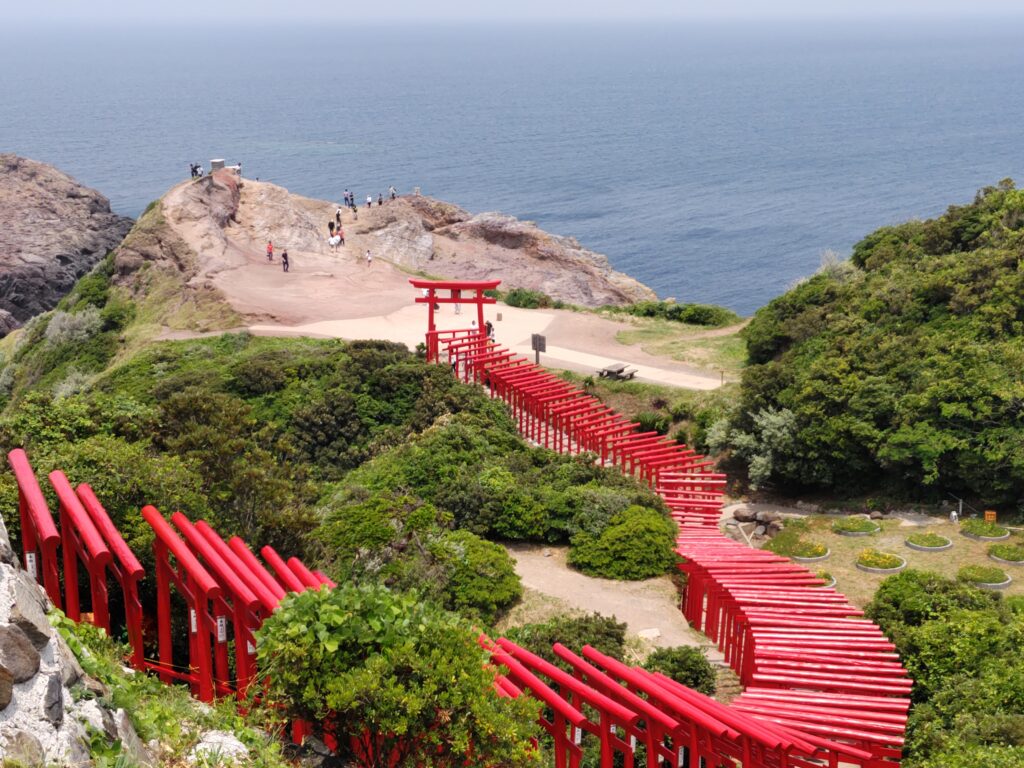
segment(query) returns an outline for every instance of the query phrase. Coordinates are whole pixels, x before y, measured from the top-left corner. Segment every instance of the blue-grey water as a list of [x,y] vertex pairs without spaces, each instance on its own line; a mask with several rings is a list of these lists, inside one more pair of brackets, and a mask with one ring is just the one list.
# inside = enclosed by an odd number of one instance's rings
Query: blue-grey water
[[858,239],[880,225],[933,214],[1006,176],[1024,177],[1024,23],[804,25],[664,25],[249,27],[242,21],[234,28],[20,28],[0,25],[0,148],[55,164],[108,196],[117,211],[134,216],[187,172],[189,162],[217,157],[243,162],[245,175],[277,182],[309,196],[338,199],[346,187],[361,195],[415,187],[473,211],[500,210],[537,222],[548,231],[572,235],[667,298],[720,303],[748,314],[818,267],[825,249],[846,253]]

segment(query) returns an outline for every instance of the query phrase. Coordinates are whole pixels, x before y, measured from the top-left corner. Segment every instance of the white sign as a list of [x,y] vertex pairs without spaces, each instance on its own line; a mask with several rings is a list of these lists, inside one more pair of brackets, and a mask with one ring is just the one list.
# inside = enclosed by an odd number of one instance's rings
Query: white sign
[[256,648],[252,642],[251,641],[247,641],[247,649],[249,654],[251,655],[255,655],[256,653]]
[[577,746],[581,744],[582,738],[582,729],[578,727],[574,727],[574,742]]
[[190,609],[190,621],[191,631],[194,635],[198,630],[197,621],[197,615],[195,609]]
[[630,748],[632,752],[635,752],[637,747],[637,740],[635,735],[630,735]]
[[38,579],[37,566],[37,556],[35,552],[27,552],[25,555],[26,569],[34,579]]
[[225,616],[218,616],[216,620],[217,636],[217,643],[227,643],[227,620]]

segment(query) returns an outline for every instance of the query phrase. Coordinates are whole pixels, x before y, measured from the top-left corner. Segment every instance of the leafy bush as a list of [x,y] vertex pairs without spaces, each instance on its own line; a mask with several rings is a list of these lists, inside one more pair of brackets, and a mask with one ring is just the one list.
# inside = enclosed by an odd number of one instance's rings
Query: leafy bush
[[874,549],[865,549],[858,555],[857,564],[867,567],[881,569],[890,569],[899,567],[905,563],[904,559],[896,555],[879,551]]
[[639,579],[648,578],[665,573],[676,561],[675,549],[676,524],[656,510],[639,506],[632,506],[612,518],[607,528],[598,537],[584,530],[574,537],[569,555],[569,563],[588,575],[614,579]]
[[988,522],[979,518],[974,518],[962,521],[960,528],[961,532],[975,536],[997,538],[1004,536],[1008,533],[1008,530],[994,523]]
[[490,624],[506,610],[521,599],[522,588],[513,560],[503,547],[483,539],[468,531],[452,531],[437,539],[430,550],[447,574],[447,584],[444,591],[444,606],[468,616],[475,616]]
[[879,529],[879,525],[875,521],[859,516],[849,516],[833,522],[831,527],[833,532],[838,533],[871,533],[875,532]]
[[656,432],[660,434],[666,434],[671,424],[670,418],[662,413],[646,411],[634,415],[633,421],[640,423],[639,432]]
[[1000,569],[995,567],[975,565],[969,565],[963,567],[958,570],[957,575],[958,580],[965,582],[979,584],[999,584],[1005,582],[1009,576]]
[[46,329],[45,338],[52,346],[60,346],[66,344],[75,344],[83,342],[98,332],[102,324],[100,312],[95,306],[90,305],[79,312],[74,314],[61,311],[55,311]]
[[495,671],[485,663],[485,655],[477,643],[477,632],[457,617],[411,595],[398,595],[382,587],[343,586],[289,595],[257,634],[257,658],[267,684],[265,701],[284,718],[308,721],[318,736],[330,733],[337,737],[345,756],[372,768],[396,765],[462,766],[472,748],[473,760],[492,765],[535,765],[540,757],[530,741],[538,735],[538,704],[529,697],[509,699],[493,695]]
[[514,307],[533,309],[540,308],[546,308],[552,306],[553,300],[547,295],[542,292],[521,288],[513,288],[504,295],[504,302],[508,305]]
[[1024,545],[1018,544],[996,544],[988,547],[988,554],[1006,561],[1015,562],[1020,562],[1024,561]]
[[650,672],[659,672],[676,681],[692,689],[709,696],[714,694],[716,687],[716,676],[714,668],[699,648],[686,646],[655,649],[644,662],[643,667]]
[[541,623],[533,623],[511,628],[504,635],[510,640],[551,662],[568,669],[568,665],[558,659],[552,651],[552,645],[560,643],[578,655],[584,645],[590,645],[602,653],[619,659],[623,657],[625,649],[626,623],[595,613],[581,616],[558,616]]
[[929,532],[913,533],[907,538],[906,542],[923,547],[932,547],[934,548],[943,547],[951,543],[949,539],[936,533]]
[[687,303],[678,304],[670,301],[645,301],[623,307],[615,307],[612,311],[618,311],[639,317],[659,318],[680,323],[710,327],[722,327],[739,322],[740,317],[727,308],[715,305]]
[[1006,504],[1024,497],[1024,444],[1012,438],[1022,429],[1019,402],[1010,392],[1019,375],[1024,316],[1019,298],[1024,289],[1018,261],[1024,233],[1019,224],[1023,193],[1008,180],[982,190],[971,204],[953,207],[937,219],[881,228],[856,245],[850,265],[840,270],[825,270],[760,309],[743,332],[752,364],[743,370],[741,401],[730,426],[737,433],[752,433],[756,416],[766,409],[793,413],[792,441],[782,461],[773,462],[767,480],[792,490],[808,487],[869,491],[881,488],[915,494],[942,489]]

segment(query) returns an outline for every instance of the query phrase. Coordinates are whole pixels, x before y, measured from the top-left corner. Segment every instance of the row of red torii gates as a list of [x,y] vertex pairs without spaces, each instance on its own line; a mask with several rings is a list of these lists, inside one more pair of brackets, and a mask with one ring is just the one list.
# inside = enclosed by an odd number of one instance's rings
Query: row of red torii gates
[[[555,768],[578,768],[585,749],[599,749],[600,765],[753,768],[839,767],[894,768],[899,764],[911,684],[890,642],[840,594],[788,559],[745,547],[722,536],[717,528],[725,480],[705,457],[626,420],[583,391],[489,340],[483,330],[484,291],[498,287],[498,281],[468,283],[412,280],[432,310],[427,339],[428,359],[450,365],[462,380],[482,384],[507,404],[526,438],[565,453],[591,452],[603,463],[645,480],[661,494],[680,526],[678,548],[688,580],[682,608],[688,620],[717,643],[747,690],[729,707],[664,677],[617,661],[587,646],[578,655],[558,644],[553,651],[573,672],[566,672],[505,639],[480,638],[496,667],[495,692],[502,696],[533,695],[545,704],[541,723],[550,736]],[[240,699],[257,676],[253,635],[288,593],[335,586],[327,576],[264,545],[259,557],[237,536],[225,540],[211,525],[176,511],[168,520],[150,505],[139,512],[154,534],[155,605],[142,605],[139,584],[147,574],[88,484],[73,485],[60,470],[48,475],[58,502],[58,529],[26,454],[18,448],[7,456],[18,485],[23,564],[72,620],[88,620],[110,633],[112,624],[127,630],[132,667],[187,685],[201,701],[236,694]],[[440,331],[432,325],[435,302],[477,304],[476,328]],[[174,627],[188,628],[187,660],[175,659]],[[124,619],[111,617],[109,583],[117,588]],[[79,595],[79,565],[89,593]],[[296,724],[293,735],[300,737],[310,725]]]
[[[650,484],[662,497],[680,527],[676,546],[687,581],[681,608],[689,623],[715,641],[746,690],[727,708],[659,676],[632,670],[585,648],[583,660],[560,647],[555,652],[574,669],[573,682],[548,674],[561,698],[575,709],[564,713],[510,663],[521,657],[499,641],[492,655],[510,669],[509,678],[547,701],[555,718],[545,724],[557,740],[580,714],[580,702],[596,706],[577,690],[579,683],[613,699],[644,724],[646,738],[662,746],[647,750],[648,765],[698,765],[694,758],[703,758],[706,766],[862,766],[866,768],[894,768],[900,762],[912,684],[890,640],[841,594],[803,566],[769,552],[749,548],[724,536],[718,528],[726,479],[706,457],[656,432],[647,432],[577,386],[490,339],[484,331],[484,306],[495,302],[484,293],[496,289],[500,282],[409,280],[422,294],[416,301],[430,306],[426,344],[428,361],[447,364],[461,380],[480,384],[506,403],[523,436],[543,447],[565,453],[591,452],[599,462]],[[637,736],[622,710],[607,705],[602,714],[602,765],[611,765],[611,755]],[[437,330],[433,306],[457,302],[476,306],[476,325],[470,329]],[[663,749],[665,744],[688,746],[673,757]],[[606,678],[591,677],[594,665],[602,668]],[[565,761],[555,765],[575,765],[570,749]],[[673,732],[667,720],[686,730]]]

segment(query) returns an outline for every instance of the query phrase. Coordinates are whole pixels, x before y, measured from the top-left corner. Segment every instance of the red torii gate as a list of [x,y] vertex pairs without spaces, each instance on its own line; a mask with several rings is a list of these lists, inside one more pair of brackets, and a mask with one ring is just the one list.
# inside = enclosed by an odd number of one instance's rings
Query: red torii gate
[[[427,360],[431,362],[438,362],[438,343],[439,333],[436,326],[435,315],[435,306],[441,304],[467,304],[476,306],[476,332],[469,335],[485,335],[483,305],[496,303],[496,299],[484,295],[484,291],[496,289],[501,280],[471,281],[443,280],[433,280],[412,278],[409,283],[424,293],[415,299],[416,303],[424,303],[428,305]],[[447,295],[438,294],[439,291],[448,291]]]

